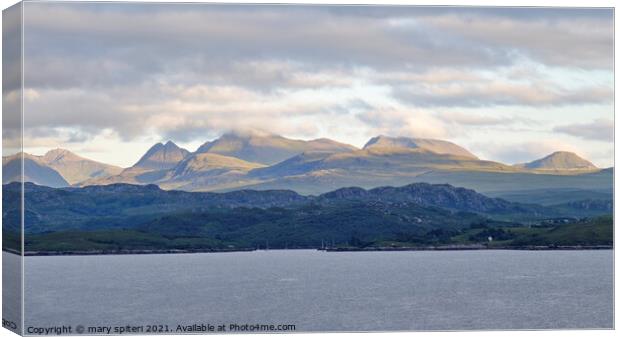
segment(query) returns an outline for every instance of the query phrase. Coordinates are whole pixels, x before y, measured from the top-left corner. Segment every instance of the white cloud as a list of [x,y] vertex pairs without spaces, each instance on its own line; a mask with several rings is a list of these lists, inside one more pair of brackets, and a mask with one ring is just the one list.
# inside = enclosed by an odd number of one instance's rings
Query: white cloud
[[395,107],[381,107],[381,108],[369,110],[358,115],[358,118],[365,123],[367,128],[373,131],[375,135],[383,134],[384,135],[423,138],[446,138],[448,133],[444,123],[427,111],[419,109],[411,109]]
[[532,124],[536,121],[522,117],[509,116],[498,114],[483,113],[458,111],[443,111],[437,114],[440,119],[446,123],[456,126],[463,126],[467,127],[470,126],[475,127],[479,126],[483,127],[488,126],[505,126],[516,123],[527,124]]

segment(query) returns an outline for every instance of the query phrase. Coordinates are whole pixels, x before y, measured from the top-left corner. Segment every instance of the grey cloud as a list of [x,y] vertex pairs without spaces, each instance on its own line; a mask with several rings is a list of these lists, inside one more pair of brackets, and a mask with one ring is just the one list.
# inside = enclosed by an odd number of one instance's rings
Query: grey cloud
[[[121,10],[122,6],[114,5],[118,10],[100,11],[101,6],[82,4],[27,3],[26,16],[26,62],[32,71],[26,74],[27,84],[34,86],[84,85],[144,80],[156,74],[195,73],[206,81],[224,70],[236,70],[230,64],[261,60],[292,60],[303,63],[311,70],[324,67],[346,67],[369,66],[384,69],[397,69],[405,67],[447,66],[480,67],[511,64],[510,51],[489,48],[463,40],[452,32],[444,32],[428,24],[422,24],[412,29],[403,29],[393,25],[391,17],[372,17],[349,15],[334,15],[330,10],[320,7],[307,11],[299,9],[291,10],[286,6],[272,7],[244,7],[202,6],[194,12],[182,10],[184,5],[170,5],[164,10],[139,11]],[[413,8],[405,11],[415,16],[417,10]]]
[[[41,98],[26,104],[28,127],[74,128],[78,133],[67,140],[92,136],[104,129],[113,129],[122,139],[131,139],[151,131],[184,140],[238,125],[274,128],[274,132],[291,129],[289,119],[330,114],[346,115],[349,109],[362,112],[358,120],[370,126],[377,125],[398,133],[424,132],[420,123],[403,111],[379,111],[367,103],[357,105],[330,100],[312,105],[287,107],[273,103],[284,99],[291,91],[354,86],[355,81],[391,87],[397,98],[418,106],[554,105],[610,102],[609,88],[594,88],[578,91],[563,91],[553,87],[527,88],[490,92],[474,78],[458,92],[433,93],[429,84],[441,89],[442,83],[463,82],[476,70],[490,71],[519,62],[523,56],[558,67],[580,67],[608,70],[611,18],[607,12],[585,11],[513,11],[499,11],[452,8],[445,9],[412,7],[268,6],[227,5],[72,3],[28,2],[25,13],[25,78],[27,87],[41,92]],[[234,94],[218,99],[213,92],[187,97],[186,87],[234,87]],[[434,134],[441,134],[442,120],[422,112],[415,112]],[[433,68],[450,69],[440,77],[424,76],[408,77],[409,73],[420,74]],[[397,74],[391,79],[364,76],[365,69],[378,74]],[[310,135],[317,130],[299,126],[294,132]],[[535,36],[543,42],[528,42],[522,32]],[[483,25],[487,21],[501,24],[497,29]],[[173,123],[165,118],[171,116],[178,119]],[[243,108],[236,103],[253,103]],[[179,87],[179,92],[164,90]],[[590,35],[579,32],[587,28]],[[564,31],[568,36],[557,38]],[[569,42],[579,47],[568,47]]]
[[613,65],[613,23],[609,20],[575,16],[538,18],[524,21],[506,17],[491,17],[480,15],[466,16],[452,15],[428,17],[422,20],[442,31],[449,32],[464,39],[495,49],[511,49],[518,54],[537,60],[552,66],[569,66],[591,68],[611,69]]
[[614,138],[614,124],[613,120],[603,119],[599,119],[589,123],[581,123],[558,126],[553,129],[554,132],[559,132],[571,135],[577,137],[589,140],[593,140],[609,142],[613,142]]

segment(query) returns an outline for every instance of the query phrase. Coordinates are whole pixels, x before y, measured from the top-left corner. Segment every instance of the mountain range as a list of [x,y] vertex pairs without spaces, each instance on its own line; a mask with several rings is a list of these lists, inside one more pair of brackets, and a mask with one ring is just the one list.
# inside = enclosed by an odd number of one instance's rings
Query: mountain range
[[[600,169],[588,161],[571,152],[555,152],[543,158],[527,163],[511,165],[481,159],[459,145],[443,140],[381,136],[373,137],[361,149],[328,139],[319,139],[307,141],[290,139],[273,134],[232,132],[203,144],[194,152],[181,148],[171,141],[155,144],[132,166],[124,169],[83,158],[66,150],[57,149],[40,156],[24,154],[24,180],[51,187],[102,185],[121,183],[138,184],[155,184],[166,190],[205,191],[227,191],[241,189],[290,189],[302,194],[319,194],[345,187],[373,188],[380,186],[401,186],[416,182],[447,183],[486,192],[508,191],[551,188],[610,189],[613,173],[610,169]],[[19,154],[3,158],[3,184],[20,180],[21,165]]]

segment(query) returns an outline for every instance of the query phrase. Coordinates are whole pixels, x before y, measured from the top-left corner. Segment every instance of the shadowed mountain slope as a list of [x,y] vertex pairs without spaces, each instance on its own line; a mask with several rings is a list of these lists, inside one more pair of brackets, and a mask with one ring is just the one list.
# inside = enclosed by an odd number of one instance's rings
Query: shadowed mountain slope
[[23,173],[22,170],[22,164],[21,155],[17,154],[3,158],[3,185],[12,182],[22,182],[22,172],[24,182],[32,182],[39,185],[43,185],[53,187],[64,187],[69,186],[69,183],[55,170],[40,162],[39,158],[28,154],[24,154]]

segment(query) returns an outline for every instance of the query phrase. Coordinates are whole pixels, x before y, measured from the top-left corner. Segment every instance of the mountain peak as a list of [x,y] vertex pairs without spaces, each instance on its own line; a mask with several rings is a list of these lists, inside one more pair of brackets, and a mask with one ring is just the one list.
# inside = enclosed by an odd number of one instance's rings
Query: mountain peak
[[164,145],[160,142],[152,146],[140,159],[133,167],[137,167],[146,169],[157,170],[169,169],[173,167],[189,155],[191,152],[179,147],[173,142],[169,140]]
[[326,139],[308,140],[310,141],[291,139],[279,135],[258,131],[234,131],[223,135],[219,138],[213,141],[207,142],[198,148],[197,153],[214,153],[237,158],[250,162],[272,165],[300,154],[304,152],[315,151],[329,152],[333,153],[353,151],[355,148],[349,145]]
[[400,137],[391,137],[380,135],[370,139],[364,146],[363,149],[380,148],[419,148],[440,154],[444,154],[474,159],[478,159],[476,156],[464,148],[448,141],[432,139]]
[[68,150],[60,148],[56,148],[45,153],[42,157],[42,159],[45,163],[50,164],[50,163],[63,160],[63,161],[72,160],[83,160],[83,158],[79,156]]
[[164,144],[163,145],[164,147],[169,148],[178,148],[176,149],[181,148],[171,140],[169,140]]
[[528,163],[518,164],[516,166],[530,169],[543,170],[594,170],[598,168],[589,161],[572,152],[564,151],[556,151],[540,159]]
[[70,151],[65,149],[59,148],[55,148],[57,149],[53,149],[46,152],[46,154],[56,154],[54,155],[63,154],[73,153]]

